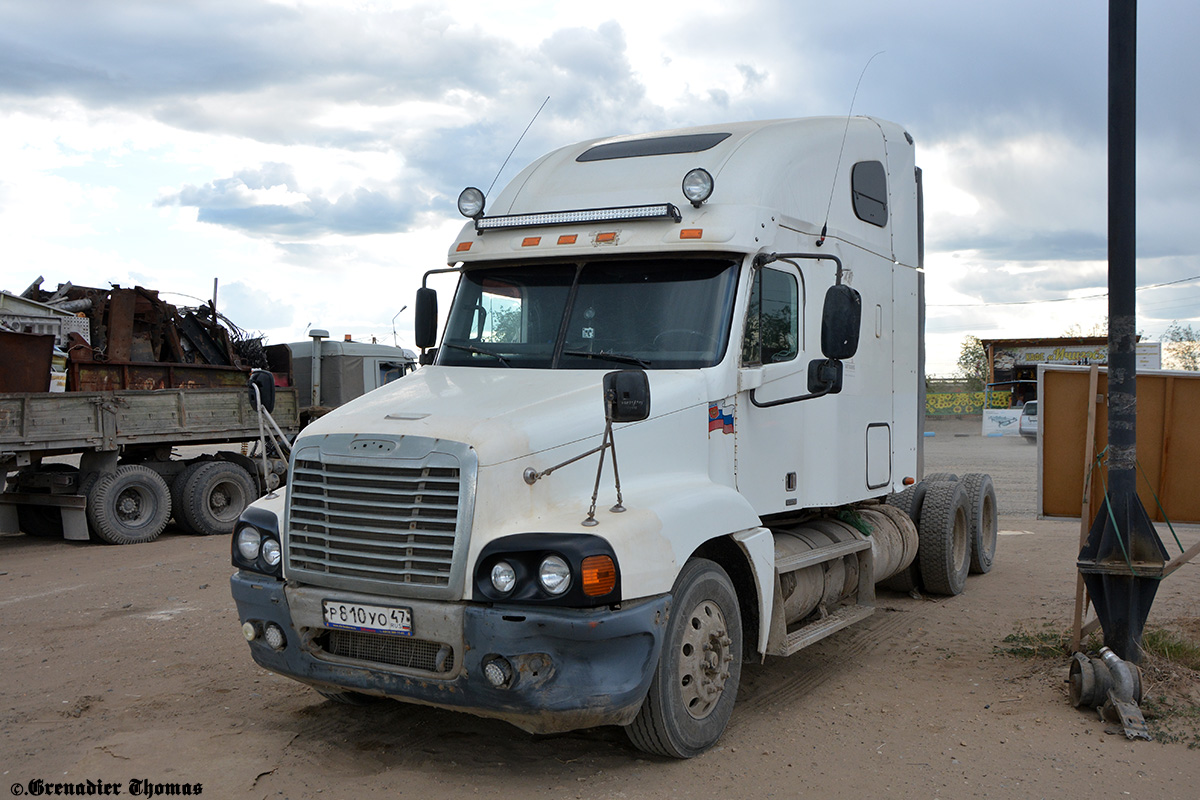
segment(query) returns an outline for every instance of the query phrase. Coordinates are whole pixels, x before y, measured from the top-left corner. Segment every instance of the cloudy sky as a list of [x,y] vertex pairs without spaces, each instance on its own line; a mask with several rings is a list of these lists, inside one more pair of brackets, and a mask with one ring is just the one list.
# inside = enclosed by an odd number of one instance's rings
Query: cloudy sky
[[[1106,111],[1107,3],[1100,0],[965,2],[961,0],[739,0],[560,2],[521,0],[414,2],[323,0],[0,0],[0,288],[19,293],[40,274],[46,284],[144,285],[183,305],[211,296],[217,278],[220,310],[243,327],[264,332],[272,343],[298,340],[309,325],[363,339],[412,345],[410,302],[425,270],[440,267],[460,223],[454,200],[466,184],[487,187],[544,99],[551,98],[499,177],[502,184],[548,149],[586,138],[726,121],[847,113],[863,66],[869,63],[852,110],[902,122],[915,138],[926,179],[929,372],[952,374],[962,337],[1055,336],[1101,323],[1106,312]],[[1200,328],[1200,161],[1197,155],[1200,5],[1193,0],[1156,0],[1139,8],[1138,246],[1138,329],[1156,339],[1174,319]]]

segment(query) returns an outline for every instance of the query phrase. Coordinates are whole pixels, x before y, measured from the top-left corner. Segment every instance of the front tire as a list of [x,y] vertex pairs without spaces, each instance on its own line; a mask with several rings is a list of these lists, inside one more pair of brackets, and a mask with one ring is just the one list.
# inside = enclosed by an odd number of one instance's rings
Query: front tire
[[686,564],[676,582],[662,650],[647,696],[637,717],[626,730],[633,745],[646,752],[676,758],[690,758],[705,752],[719,740],[731,715],[740,678],[742,647],[742,631],[740,609],[735,589],[726,572],[716,563],[706,559],[693,559]]

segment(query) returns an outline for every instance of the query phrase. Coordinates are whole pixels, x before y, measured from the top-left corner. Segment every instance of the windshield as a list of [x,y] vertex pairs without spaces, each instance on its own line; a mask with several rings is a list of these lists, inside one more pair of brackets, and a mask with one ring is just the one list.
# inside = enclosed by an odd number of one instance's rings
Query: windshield
[[721,360],[727,345],[739,262],[720,258],[654,259],[547,264],[528,264],[472,269],[463,273],[437,360],[440,365],[509,368],[614,369],[614,365],[659,369],[709,368]]

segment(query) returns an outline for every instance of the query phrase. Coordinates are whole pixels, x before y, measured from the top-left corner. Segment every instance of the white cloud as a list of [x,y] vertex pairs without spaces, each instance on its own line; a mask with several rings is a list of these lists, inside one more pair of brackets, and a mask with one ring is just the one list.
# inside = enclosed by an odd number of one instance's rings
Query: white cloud
[[[423,270],[441,265],[458,225],[453,198],[468,183],[486,187],[546,96],[552,98],[503,171],[501,184],[536,156],[571,140],[733,119],[845,113],[864,65],[880,50],[863,77],[854,111],[897,119],[915,135],[926,180],[930,365],[953,363],[960,335],[1049,335],[1103,316],[1103,305],[1091,299],[1020,307],[995,304],[1089,293],[1104,283],[1104,13],[1096,4],[1048,4],[1022,0],[1000,7],[932,0],[915,8],[881,0],[853,0],[835,11],[813,2],[696,0],[685,7],[626,0],[595,4],[527,0],[436,2],[220,2],[133,0],[119,4],[0,0],[0,159],[0,231],[7,245],[2,287],[20,289],[40,271],[50,280],[141,282],[156,288],[207,297],[214,277],[237,283],[261,307],[265,296],[291,312],[291,328],[273,314],[269,333],[279,341],[299,338],[306,323],[390,336],[390,319],[410,298]],[[1144,284],[1200,274],[1200,231],[1195,224],[1200,163],[1190,155],[1198,108],[1193,81],[1197,58],[1186,37],[1200,24],[1200,7],[1178,0],[1142,8],[1140,64],[1139,244]],[[1200,288],[1186,285],[1138,295],[1152,325],[1200,316]]]

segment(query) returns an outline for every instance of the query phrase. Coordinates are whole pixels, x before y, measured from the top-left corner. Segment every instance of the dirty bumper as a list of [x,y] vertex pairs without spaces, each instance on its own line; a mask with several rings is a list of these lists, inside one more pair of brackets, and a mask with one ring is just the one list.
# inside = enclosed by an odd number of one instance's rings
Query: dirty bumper
[[[260,627],[273,622],[286,633],[286,645],[275,650],[260,636],[249,643],[254,660],[264,668],[314,686],[379,695],[505,720],[531,733],[553,733],[601,725],[631,723],[641,706],[658,660],[670,596],[665,595],[616,609],[499,608],[469,603],[461,604],[463,651],[460,663],[449,677],[332,657],[310,643],[325,631],[295,626],[283,582],[239,571],[230,580],[240,619]],[[504,688],[496,688],[485,675],[485,665],[499,655],[512,668]]]

